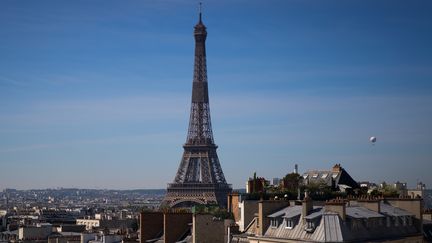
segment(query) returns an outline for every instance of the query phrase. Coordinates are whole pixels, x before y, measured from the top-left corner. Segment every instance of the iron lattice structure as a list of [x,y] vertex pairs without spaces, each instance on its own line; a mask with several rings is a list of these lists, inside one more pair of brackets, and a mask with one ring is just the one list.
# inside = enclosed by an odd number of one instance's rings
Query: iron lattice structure
[[184,151],[178,170],[173,183],[168,184],[167,194],[161,206],[176,207],[190,207],[197,204],[217,204],[225,208],[227,200],[227,194],[232,190],[230,185],[226,182],[216,151],[217,147],[214,142],[211,122],[207,78],[206,55],[205,43],[207,35],[206,28],[202,21],[200,12],[198,24],[194,26],[195,48],[195,56],[191,106],[189,126],[186,142],[183,147]]

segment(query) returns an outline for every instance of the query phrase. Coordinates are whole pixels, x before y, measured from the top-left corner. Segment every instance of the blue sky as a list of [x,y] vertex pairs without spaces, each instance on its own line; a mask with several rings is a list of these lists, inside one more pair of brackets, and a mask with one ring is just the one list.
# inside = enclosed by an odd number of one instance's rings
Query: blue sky
[[[285,176],[298,163],[301,171],[312,169],[327,169],[339,162],[356,180],[387,181],[407,181],[412,188],[418,179],[432,186],[432,126],[432,3],[428,1],[302,1],[298,0],[240,1],[204,1],[203,19],[208,28],[207,49],[210,101],[215,140],[219,147],[218,153],[227,181],[239,189],[256,170],[258,175],[269,178]],[[165,188],[167,183],[172,181],[179,165],[188,125],[194,49],[193,28],[197,21],[197,2],[173,0],[135,1],[106,0],[82,1],[24,1],[2,0],[0,4],[0,188],[42,188],[65,187],[96,188]],[[368,142],[370,135],[379,139],[374,147]]]

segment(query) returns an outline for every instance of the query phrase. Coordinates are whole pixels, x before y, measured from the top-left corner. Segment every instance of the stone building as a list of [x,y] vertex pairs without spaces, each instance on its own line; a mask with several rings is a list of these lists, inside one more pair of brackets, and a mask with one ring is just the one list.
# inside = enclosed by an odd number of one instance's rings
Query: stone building
[[193,213],[181,212],[142,212],[140,216],[140,242],[167,243],[173,243],[178,242],[187,243],[226,243],[230,234],[230,229],[234,228],[237,229],[233,220],[218,216],[212,213],[203,213],[197,212]]
[[273,242],[368,242],[374,241],[397,242],[423,242],[422,215],[422,199],[401,198],[393,199],[359,199],[347,200],[341,199],[328,201],[323,204],[314,202],[307,195],[304,200],[297,203],[280,200],[266,201],[259,201],[257,214],[242,233],[233,235],[232,242],[268,243]]

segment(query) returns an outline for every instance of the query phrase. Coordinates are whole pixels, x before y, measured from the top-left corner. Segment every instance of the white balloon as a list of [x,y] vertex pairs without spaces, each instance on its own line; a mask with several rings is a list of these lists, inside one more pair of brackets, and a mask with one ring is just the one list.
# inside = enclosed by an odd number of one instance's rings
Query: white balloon
[[377,140],[377,138],[373,136],[371,137],[370,138],[370,142],[375,143]]

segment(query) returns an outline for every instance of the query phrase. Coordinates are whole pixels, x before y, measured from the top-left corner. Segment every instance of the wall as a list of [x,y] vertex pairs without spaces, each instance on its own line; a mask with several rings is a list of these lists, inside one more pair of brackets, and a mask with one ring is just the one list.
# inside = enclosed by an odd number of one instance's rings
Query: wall
[[380,200],[371,199],[367,200],[367,199],[365,200],[357,200],[357,204],[360,206],[368,209],[379,213],[381,212],[380,207]]
[[422,199],[409,199],[399,198],[397,199],[386,199],[386,200],[389,204],[393,206],[398,207],[414,214],[416,219],[422,219],[422,215],[423,209]]
[[48,243],[80,243],[80,236],[59,236],[57,237],[53,237],[48,239]]
[[77,219],[76,222],[77,225],[85,225],[87,230],[89,230],[93,228],[94,227],[99,227],[100,225],[100,220],[92,219]]
[[423,214],[423,219],[426,220],[432,221],[432,213],[430,212],[426,213]]
[[346,207],[344,203],[338,202],[327,202],[325,206],[325,211],[328,212],[334,212],[338,214],[342,220],[345,220],[346,218]]
[[411,189],[407,191],[407,196],[411,197],[412,198],[416,198],[418,197],[423,198],[423,190],[413,189]]
[[19,230],[19,239],[22,240],[37,240],[35,239],[42,240],[47,240],[48,236],[52,233],[52,226],[46,226],[42,227],[20,227]]
[[102,242],[105,243],[117,243],[122,241],[122,236],[116,235],[106,235],[102,237]]
[[95,240],[95,238],[97,234],[95,233],[82,233],[81,236],[81,241],[79,242],[83,243],[87,243],[91,240]]
[[61,229],[57,232],[76,232],[80,233],[85,231],[85,225],[61,225],[59,228]]
[[272,213],[288,206],[289,206],[289,201],[282,201],[284,200],[277,201],[267,200],[265,201],[260,201],[258,204],[258,222],[257,229],[258,235],[262,236],[263,235],[270,224],[270,219],[266,216]]
[[423,203],[422,199],[411,199],[399,198],[397,199],[386,199],[387,202],[391,205],[395,207],[397,207],[407,211],[415,215],[414,225],[415,225],[418,230],[418,231],[423,233],[423,226],[422,228],[423,220]]
[[225,243],[225,233],[224,220],[214,219],[214,216],[209,214],[193,214],[193,229],[192,233],[193,239],[193,243]]
[[181,236],[185,233],[188,228],[190,228],[189,224],[192,223],[192,214],[190,213],[164,213],[164,239],[165,243],[175,243],[179,238]]
[[239,229],[240,231],[244,231],[245,229],[250,223],[254,218],[257,213],[258,215],[258,206],[259,200],[243,200],[243,202],[239,203],[240,213],[240,219],[238,223],[239,225]]
[[154,239],[163,229],[163,223],[164,217],[162,212],[141,212],[140,215],[140,242],[144,242],[147,240]]

